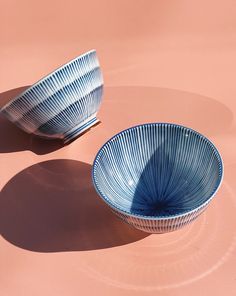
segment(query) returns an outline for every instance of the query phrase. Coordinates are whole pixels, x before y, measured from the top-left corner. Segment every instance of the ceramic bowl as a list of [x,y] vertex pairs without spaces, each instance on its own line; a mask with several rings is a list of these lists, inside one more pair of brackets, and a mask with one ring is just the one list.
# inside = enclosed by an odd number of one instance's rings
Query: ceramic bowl
[[93,180],[95,188],[100,196],[120,218],[140,230],[152,233],[162,233],[176,230],[190,223],[204,211],[220,186],[223,175],[223,165],[221,157],[214,145],[205,137],[192,129],[178,125],[166,123],[151,123],[133,127],[119,133],[109,140],[99,151],[94,161],[93,168]]
[[46,138],[61,138],[66,143],[70,141],[89,128],[98,122],[96,115],[101,104],[103,88],[103,79],[95,49],[88,52],[76,58],[53,72],[30,87],[8,103],[1,109],[1,113],[5,115],[9,120],[25,131]]

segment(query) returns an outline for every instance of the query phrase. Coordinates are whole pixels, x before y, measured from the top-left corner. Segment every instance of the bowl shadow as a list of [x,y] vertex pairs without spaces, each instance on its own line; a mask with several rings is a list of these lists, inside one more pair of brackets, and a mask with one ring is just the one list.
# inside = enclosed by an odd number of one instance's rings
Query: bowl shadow
[[[63,147],[63,144],[61,140],[46,140],[33,135],[28,134],[16,126],[7,119],[0,113],[0,138],[5,140],[0,142],[0,153],[5,153],[16,152],[20,151],[29,150],[39,155],[41,155],[49,153],[59,149]],[[2,108],[5,104],[18,95],[28,88],[28,86],[21,87],[9,90],[0,94],[0,108]]]
[[[205,196],[207,191],[200,175],[195,173],[197,172],[193,168],[193,159],[190,155],[187,159],[191,159],[188,164],[185,160],[185,166],[176,165],[171,155],[167,152],[164,144],[162,143],[154,152],[146,164],[141,174],[135,189],[134,195],[131,208],[131,213],[149,216],[172,216],[185,213],[198,206],[202,196]],[[198,187],[197,194],[195,193],[197,185]]]
[[0,195],[0,233],[9,242],[21,248],[37,252],[83,251],[108,248],[119,246],[131,243],[144,238],[149,235],[131,227],[117,218],[97,195],[93,186],[91,178],[91,165],[73,160],[67,160],[60,159],[42,162],[32,166],[22,171],[12,178],[4,187]]

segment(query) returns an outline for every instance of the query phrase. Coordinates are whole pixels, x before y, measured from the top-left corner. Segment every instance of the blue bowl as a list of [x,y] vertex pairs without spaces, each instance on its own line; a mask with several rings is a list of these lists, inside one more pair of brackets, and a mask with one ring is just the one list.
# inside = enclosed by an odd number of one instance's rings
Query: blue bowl
[[65,143],[70,141],[89,128],[98,122],[96,115],[101,104],[103,88],[103,80],[95,49],[88,52],[76,58],[53,72],[30,87],[8,103],[1,109],[1,113],[5,115],[9,120],[28,133],[32,133],[38,136],[46,138],[58,138],[63,139]]
[[99,151],[94,161],[93,168],[93,181],[98,194],[119,217],[136,228],[149,233],[162,233],[176,230],[188,224],[198,217],[206,208],[219,188],[223,177],[223,164],[219,153],[213,144],[205,137],[192,129],[178,125],[166,123],[151,123],[133,127],[119,133],[109,140]]

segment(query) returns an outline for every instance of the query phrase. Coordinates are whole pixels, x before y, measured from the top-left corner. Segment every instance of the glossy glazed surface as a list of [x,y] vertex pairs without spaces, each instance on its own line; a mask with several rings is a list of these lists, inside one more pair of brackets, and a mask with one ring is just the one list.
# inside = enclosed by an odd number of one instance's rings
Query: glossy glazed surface
[[83,54],[62,66],[37,82],[1,108],[1,113],[4,115],[17,126],[28,133],[51,139],[60,138],[66,143],[78,136],[82,132],[89,128],[97,122],[96,115],[100,106],[102,98],[103,80],[96,52],[94,49],[84,54]]
[[[200,296],[235,296],[236,285],[235,276],[236,241],[236,158],[235,154],[236,136],[236,91],[235,80],[236,58],[236,15],[235,1],[221,1],[209,0],[189,1],[185,0],[171,1],[146,0],[54,1],[7,1],[3,0],[0,11],[1,52],[0,57],[0,100],[1,104],[63,63],[92,48],[97,48],[106,84],[103,103],[98,115],[102,123],[66,147],[61,148],[59,143],[33,138],[21,131],[4,118],[0,117],[0,162],[0,187],[2,191],[0,197],[0,294],[4,296],[76,296],[80,295],[123,296]],[[224,181],[216,197],[206,211],[193,223],[178,231],[161,235],[148,235],[132,228],[115,217],[98,197],[91,182],[91,165],[98,150],[111,136],[130,126],[155,121],[176,123],[191,127],[208,137],[221,152],[225,167]]]
[[210,141],[202,135],[191,129],[178,125],[166,123],[150,123],[128,128],[114,136],[101,147],[94,161],[93,168],[93,179],[95,188],[101,197],[119,217],[136,228],[152,233],[162,233],[176,230],[192,222],[203,212],[218,189],[223,178],[223,163],[218,151]]

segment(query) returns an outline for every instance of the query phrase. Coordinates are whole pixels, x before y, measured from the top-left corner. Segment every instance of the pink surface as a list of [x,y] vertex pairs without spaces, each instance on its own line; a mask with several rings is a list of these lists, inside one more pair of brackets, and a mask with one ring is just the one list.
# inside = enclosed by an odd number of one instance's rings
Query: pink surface
[[[127,0],[113,1],[109,0],[91,1],[16,1],[2,0],[0,14],[0,105],[55,68],[91,48],[97,49],[104,75],[106,88],[102,107],[99,113],[100,124],[66,147],[61,147],[59,142],[47,142],[25,134],[1,117],[0,122],[0,162],[1,170],[0,187],[2,191],[0,197],[0,296],[77,295],[228,295],[235,295],[236,291],[236,158],[235,154],[236,138],[236,91],[235,80],[236,58],[236,1],[186,1]],[[98,149],[113,134],[132,125],[152,121],[163,121],[179,123],[194,128],[211,139],[221,152],[225,165],[225,177],[222,187],[209,208],[195,223],[179,231],[162,235],[149,235],[133,229],[116,218],[97,196],[91,183],[91,165]]]

